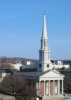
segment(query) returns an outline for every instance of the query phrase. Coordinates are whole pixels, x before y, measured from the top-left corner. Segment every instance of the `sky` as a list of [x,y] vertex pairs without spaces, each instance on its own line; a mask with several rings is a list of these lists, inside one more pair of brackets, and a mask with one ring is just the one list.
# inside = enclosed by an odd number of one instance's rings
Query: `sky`
[[14,57],[23,57],[27,58],[38,59],[39,55],[40,43],[40,39],[42,31],[43,16],[45,15],[47,16],[47,20],[48,36],[49,49],[51,50],[51,58],[54,59],[71,59],[71,0],[0,0],[0,58],[1,56]]

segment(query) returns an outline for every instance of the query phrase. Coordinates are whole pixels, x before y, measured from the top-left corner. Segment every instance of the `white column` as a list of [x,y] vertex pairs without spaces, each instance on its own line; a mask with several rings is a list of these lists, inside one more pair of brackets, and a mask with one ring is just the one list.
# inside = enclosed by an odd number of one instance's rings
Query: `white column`
[[39,95],[40,83],[40,81],[38,81],[38,95]]
[[63,78],[62,80],[62,96],[63,94]]
[[49,81],[49,97],[50,95],[50,79]]
[[53,95],[55,95],[55,80],[53,80]]
[[60,80],[58,80],[58,95],[60,95]]
[[45,86],[45,92],[46,90],[45,95],[49,95],[49,83],[50,82],[46,81]]
[[37,93],[37,81],[36,83],[36,95]]
[[44,82],[44,97],[45,95],[45,80]]
[[39,82],[36,82],[36,92],[38,96],[39,94]]

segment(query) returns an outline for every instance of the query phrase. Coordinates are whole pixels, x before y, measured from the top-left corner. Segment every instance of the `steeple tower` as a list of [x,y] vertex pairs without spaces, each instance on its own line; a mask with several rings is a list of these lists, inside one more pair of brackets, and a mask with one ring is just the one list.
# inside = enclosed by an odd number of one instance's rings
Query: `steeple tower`
[[46,16],[44,16],[43,24],[42,31],[41,42],[41,46],[39,52],[39,71],[45,72],[44,71],[48,70],[49,64],[49,60],[48,47],[48,36],[47,29]]

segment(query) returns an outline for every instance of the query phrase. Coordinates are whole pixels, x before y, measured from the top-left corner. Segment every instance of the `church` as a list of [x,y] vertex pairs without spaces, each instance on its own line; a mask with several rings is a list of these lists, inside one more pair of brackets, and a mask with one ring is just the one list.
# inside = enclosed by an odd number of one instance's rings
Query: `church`
[[48,41],[48,37],[47,26],[46,16],[44,16],[42,31],[41,42],[41,44],[39,52],[39,65],[37,69],[38,69],[38,76],[37,74],[38,78],[36,84],[37,99],[37,100],[41,100],[40,98],[42,98],[42,100],[49,100],[49,99],[50,98],[52,97],[52,99],[50,99],[51,100],[54,98],[60,98],[60,100],[61,100],[62,97],[63,99],[64,93],[63,91],[64,87],[64,82],[63,84],[64,78],[65,76],[58,71],[57,72],[57,68],[59,68],[63,66],[68,67],[70,66],[68,65],[58,64],[52,63],[50,58],[49,55]]

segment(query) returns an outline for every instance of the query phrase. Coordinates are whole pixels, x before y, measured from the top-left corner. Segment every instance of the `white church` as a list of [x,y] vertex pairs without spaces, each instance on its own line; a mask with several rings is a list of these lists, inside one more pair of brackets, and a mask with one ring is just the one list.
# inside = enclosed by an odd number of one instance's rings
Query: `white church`
[[[50,58],[49,55],[48,40],[47,24],[46,20],[46,16],[44,16],[44,18],[42,30],[41,42],[41,46],[39,52],[39,61],[38,74],[39,72],[38,77],[38,79],[36,83],[37,100],[52,100],[52,99],[54,100],[63,100],[64,95],[63,88],[64,88],[63,85],[64,75],[57,71],[58,68],[62,68],[64,66],[66,68],[70,67],[68,66],[70,65],[64,65],[61,63],[56,64],[52,63]],[[49,98],[53,98],[51,99]],[[61,99],[58,99],[59,98]]]

